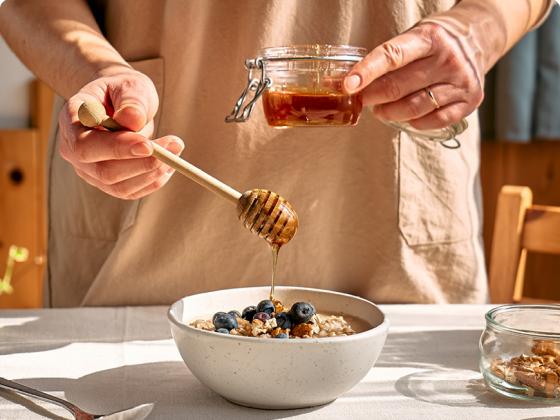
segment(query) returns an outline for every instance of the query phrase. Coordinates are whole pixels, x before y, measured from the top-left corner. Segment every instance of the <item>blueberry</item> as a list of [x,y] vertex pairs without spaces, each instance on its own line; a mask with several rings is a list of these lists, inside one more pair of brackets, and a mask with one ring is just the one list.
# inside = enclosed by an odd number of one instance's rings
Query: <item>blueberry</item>
[[312,304],[304,302],[298,302],[293,304],[289,312],[290,317],[293,323],[297,325],[298,324],[305,323],[309,321],[316,313],[315,309]]
[[270,300],[262,300],[257,306],[257,312],[264,312],[270,315],[271,314],[275,311],[275,307],[274,303]]
[[216,330],[221,329],[225,329],[230,330],[238,327],[238,324],[236,318],[230,314],[226,313],[216,313],[213,318],[213,323]]
[[224,334],[229,334],[229,330],[225,328],[219,328],[215,330],[217,331],[216,332]]
[[263,322],[263,323],[270,319],[271,318],[269,314],[265,312],[258,312],[254,315],[253,319],[257,319]]
[[288,334],[284,333],[279,333],[281,334],[277,334],[274,338],[281,339],[287,339],[289,338]]
[[227,313],[235,317],[236,318],[240,318],[242,317],[238,310],[232,310]]
[[241,317],[246,320],[248,321],[252,321],[253,318],[257,311],[255,306],[248,306],[243,310],[242,315]]
[[218,312],[214,314],[212,318],[212,322],[214,322],[217,317],[221,317],[227,314],[224,312]]
[[292,326],[292,322],[288,313],[284,312],[282,312],[275,315],[277,326],[283,329],[290,329]]

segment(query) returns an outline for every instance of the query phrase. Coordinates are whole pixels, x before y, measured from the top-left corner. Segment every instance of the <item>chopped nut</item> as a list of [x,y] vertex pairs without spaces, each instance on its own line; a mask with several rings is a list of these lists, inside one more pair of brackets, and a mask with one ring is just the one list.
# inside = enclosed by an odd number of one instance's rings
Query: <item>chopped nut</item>
[[295,337],[307,338],[311,336],[312,334],[313,329],[313,325],[309,323],[302,323],[304,324],[299,324],[293,327],[292,332],[291,330],[292,335],[297,336]]
[[284,311],[284,308],[282,303],[278,300],[274,300],[272,301],[275,307],[275,313],[279,313]]
[[268,330],[273,329],[277,327],[277,323],[275,318],[270,318],[272,319],[267,320],[265,324],[265,326],[267,329]]
[[191,325],[198,329],[201,329],[210,331],[214,331],[215,329],[214,325],[213,325],[212,321],[208,320],[195,320]]
[[275,337],[280,334],[285,334],[289,335],[289,329],[282,329],[278,327],[273,330],[272,329],[271,336],[274,337]]
[[532,348],[532,352],[537,355],[542,356],[549,355],[555,357],[560,357],[560,350],[554,342],[542,340],[543,341],[536,341]]

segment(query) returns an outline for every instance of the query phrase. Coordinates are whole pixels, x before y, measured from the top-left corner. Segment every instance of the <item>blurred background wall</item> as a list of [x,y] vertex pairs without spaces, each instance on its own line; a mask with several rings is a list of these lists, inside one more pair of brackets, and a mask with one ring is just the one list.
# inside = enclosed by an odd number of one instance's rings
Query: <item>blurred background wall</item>
[[[500,60],[486,77],[485,99],[479,111],[482,132],[481,171],[484,199],[484,235],[487,258],[491,247],[497,196],[502,185],[522,185],[531,187],[534,197],[534,203],[560,206],[560,7],[556,6],[552,11],[547,20],[536,30],[527,34],[509,53]],[[525,294],[531,297],[560,299],[560,256],[529,253],[527,259]]]
[[9,49],[4,40],[0,36],[0,70],[1,74],[0,81],[0,129],[17,128],[27,128],[30,124],[30,83],[34,78],[32,74],[18,59]]

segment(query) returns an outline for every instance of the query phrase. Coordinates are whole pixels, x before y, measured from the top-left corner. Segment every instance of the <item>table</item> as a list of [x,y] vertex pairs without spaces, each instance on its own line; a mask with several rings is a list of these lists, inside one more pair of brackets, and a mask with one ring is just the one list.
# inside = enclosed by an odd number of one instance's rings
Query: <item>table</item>
[[[360,384],[333,403],[315,408],[285,411],[272,411],[249,409],[231,404],[200,384],[183,363],[171,337],[164,307],[91,308],[0,311],[0,375],[70,400],[84,409],[96,412],[109,412],[145,402],[156,402],[150,419],[276,419],[287,418],[310,419],[508,419],[560,419],[560,407],[515,401],[494,394],[485,388],[478,370],[478,340],[484,325],[484,314],[490,307],[482,305],[387,305],[381,307],[391,321],[390,333],[383,351],[377,363]],[[0,419],[68,418],[68,414],[58,407],[0,391]]]

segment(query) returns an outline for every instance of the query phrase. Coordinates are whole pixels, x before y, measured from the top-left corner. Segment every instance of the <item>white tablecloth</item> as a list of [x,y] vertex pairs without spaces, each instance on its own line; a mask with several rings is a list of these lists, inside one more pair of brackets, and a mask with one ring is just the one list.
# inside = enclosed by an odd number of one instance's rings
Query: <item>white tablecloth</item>
[[[166,307],[112,308],[91,308],[21,311],[0,311],[0,375],[67,399],[87,410],[98,412],[114,411],[145,402],[156,402],[150,419],[274,419],[287,418],[310,419],[508,419],[560,419],[560,407],[515,401],[493,394],[485,388],[478,370],[478,340],[484,325],[484,314],[490,307],[465,305],[447,306],[391,305],[382,307],[391,322],[389,337],[378,362],[360,384],[332,404],[309,409],[286,411],[269,411],[244,408],[231,404],[201,385],[183,364],[171,338],[166,316]],[[0,391],[0,419],[68,418],[68,414],[55,406]],[[246,384],[249,393],[252,384]]]

